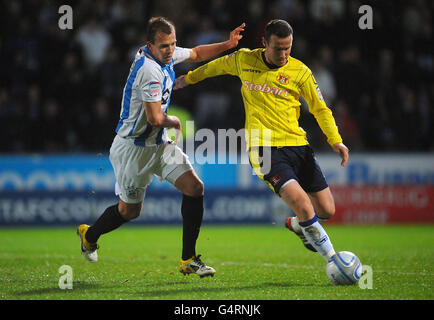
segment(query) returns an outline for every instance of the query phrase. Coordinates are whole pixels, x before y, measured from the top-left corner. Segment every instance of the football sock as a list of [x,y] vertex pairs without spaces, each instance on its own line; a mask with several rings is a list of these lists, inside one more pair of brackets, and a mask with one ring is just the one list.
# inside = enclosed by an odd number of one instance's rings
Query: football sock
[[320,224],[316,215],[311,220],[303,221],[298,223],[301,228],[304,235],[309,242],[324,258],[327,262],[335,253],[333,246],[325,230]]
[[[294,216],[296,215],[290,215],[294,217],[295,218],[291,219],[291,226],[295,232],[299,233],[302,232],[301,227],[300,228],[298,217]],[[325,222],[326,221],[330,219],[328,218],[322,218],[318,216],[317,215],[318,222],[321,223]]]
[[[300,229],[299,222],[298,217],[297,217],[294,215],[289,215],[294,217],[295,218],[291,219],[291,225],[293,229],[297,232],[301,232],[301,227]],[[321,223],[322,223],[329,220],[329,218],[324,218],[320,217],[317,215],[318,222]]]
[[324,222],[328,220],[330,219],[328,218],[324,218],[317,216],[319,224],[320,223]]
[[196,255],[195,249],[196,245],[196,241],[199,234],[202,221],[204,208],[203,205],[203,196],[197,197],[191,197],[183,194],[183,198],[181,207],[181,211],[183,219],[183,238],[182,259],[185,260],[189,259]]
[[99,237],[103,234],[107,233],[117,228],[126,222],[128,222],[120,215],[118,208],[118,204],[112,206],[107,208],[104,212],[90,228],[86,231],[85,237],[88,242],[93,244],[97,242]]

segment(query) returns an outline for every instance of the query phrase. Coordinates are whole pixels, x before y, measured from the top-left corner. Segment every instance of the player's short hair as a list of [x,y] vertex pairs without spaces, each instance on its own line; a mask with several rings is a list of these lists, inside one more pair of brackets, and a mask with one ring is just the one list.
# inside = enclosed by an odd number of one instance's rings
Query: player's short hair
[[285,38],[293,34],[293,30],[289,23],[287,21],[279,19],[276,19],[272,20],[266,25],[265,29],[265,33],[264,38],[268,43],[272,35],[275,35],[280,38]]
[[148,20],[147,36],[147,40],[151,42],[152,43],[154,43],[156,33],[159,31],[164,33],[166,34],[170,34],[175,31],[175,28],[173,23],[166,18],[162,17],[153,17]]

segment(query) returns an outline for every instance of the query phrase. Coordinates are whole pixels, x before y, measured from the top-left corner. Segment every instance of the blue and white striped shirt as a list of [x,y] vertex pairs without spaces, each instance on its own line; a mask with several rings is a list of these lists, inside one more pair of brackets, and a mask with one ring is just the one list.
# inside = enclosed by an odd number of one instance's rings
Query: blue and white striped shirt
[[167,114],[173,85],[175,80],[175,74],[173,66],[189,58],[191,49],[176,47],[170,64],[163,64],[153,57],[147,45],[139,49],[135,57],[135,60],[131,67],[130,72],[123,93],[121,105],[120,119],[116,129],[116,133],[123,138],[130,138],[134,139],[134,144],[142,146],[153,146],[161,144],[168,140],[166,129],[161,127],[153,127],[148,123],[143,102],[154,102],[161,101],[161,108],[163,112]]

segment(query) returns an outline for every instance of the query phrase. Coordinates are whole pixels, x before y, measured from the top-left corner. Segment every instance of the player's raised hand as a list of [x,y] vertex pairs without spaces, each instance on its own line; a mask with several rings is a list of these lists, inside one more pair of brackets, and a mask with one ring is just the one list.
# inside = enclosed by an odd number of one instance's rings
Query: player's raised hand
[[185,75],[182,75],[175,79],[175,83],[173,89],[176,90],[181,89],[187,86],[188,85],[185,80]]
[[238,46],[238,42],[242,39],[243,35],[240,33],[243,32],[246,25],[247,24],[243,23],[241,25],[236,28],[232,31],[231,30],[229,41],[228,39],[229,47],[232,48]]
[[332,146],[334,152],[336,152],[340,156],[342,160],[341,162],[341,166],[345,166],[348,161],[349,155],[349,151],[347,147],[342,143],[337,143]]

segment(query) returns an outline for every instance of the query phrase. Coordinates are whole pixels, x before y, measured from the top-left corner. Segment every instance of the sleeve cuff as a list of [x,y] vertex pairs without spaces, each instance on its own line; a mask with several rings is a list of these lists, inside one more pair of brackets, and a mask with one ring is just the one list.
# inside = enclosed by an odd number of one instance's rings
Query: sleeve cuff
[[184,77],[186,83],[189,85],[194,84],[194,83],[190,78],[190,74],[191,76],[192,71],[189,71],[185,77],[185,79]]
[[332,146],[337,143],[342,143],[343,141],[341,137],[339,136],[337,137],[336,137],[329,139],[328,140],[329,145]]

